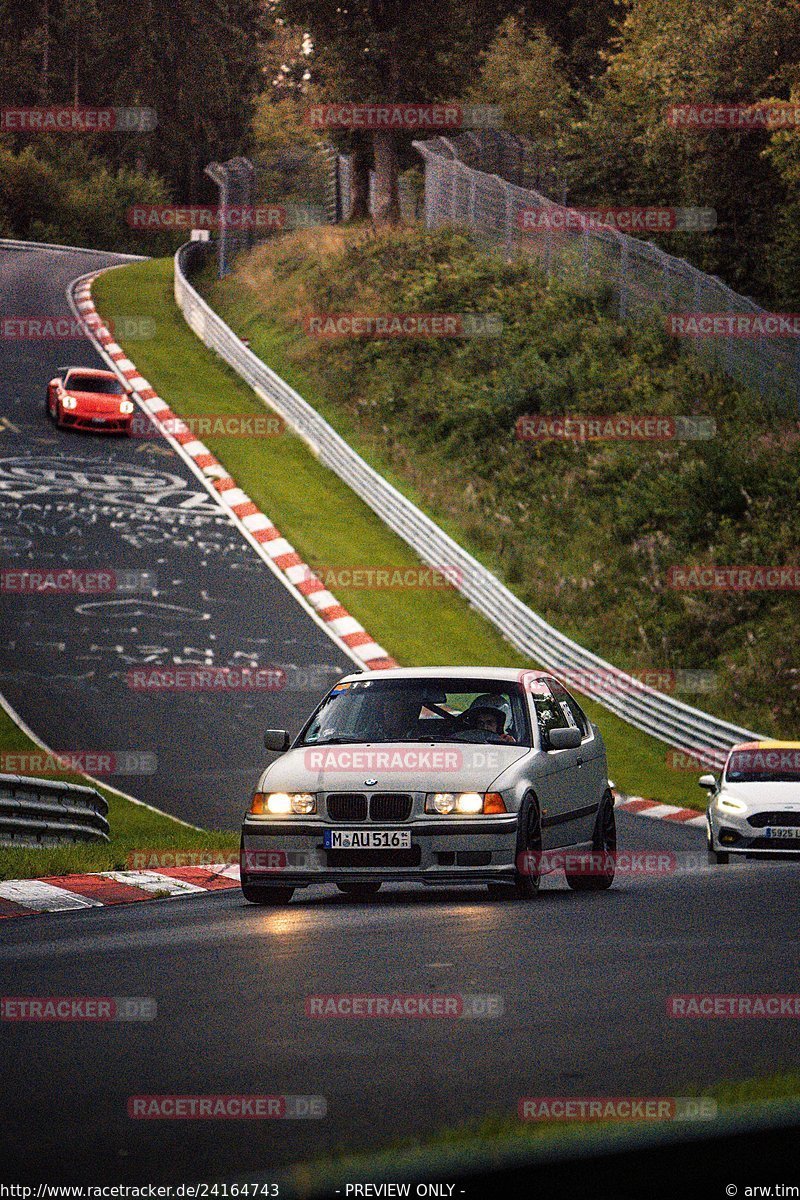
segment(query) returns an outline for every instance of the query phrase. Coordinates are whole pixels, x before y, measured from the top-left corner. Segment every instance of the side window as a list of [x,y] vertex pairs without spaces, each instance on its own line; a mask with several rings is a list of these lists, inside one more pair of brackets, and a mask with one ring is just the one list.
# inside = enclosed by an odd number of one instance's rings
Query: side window
[[585,739],[591,732],[589,721],[576,701],[557,680],[550,683],[551,689],[560,707],[566,718],[568,724],[578,728]]
[[534,706],[541,740],[545,741],[545,735],[549,734],[553,729],[568,727],[569,723],[562,708],[552,696],[548,697],[537,695],[534,699]]

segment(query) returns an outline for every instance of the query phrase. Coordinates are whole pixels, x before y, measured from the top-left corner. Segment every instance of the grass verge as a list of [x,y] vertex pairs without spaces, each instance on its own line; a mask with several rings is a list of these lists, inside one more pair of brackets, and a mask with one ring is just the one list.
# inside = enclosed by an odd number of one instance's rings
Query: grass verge
[[[259,439],[211,436],[203,439],[244,490],[275,523],[307,562],[343,566],[412,566],[418,563],[415,555],[333,473],[319,463],[300,439],[288,433]],[[122,347],[172,410],[184,417],[264,413],[264,405],[227,365],[202,345],[185,323],[172,298],[172,260],[155,260],[104,273],[93,286],[98,312],[151,318],[156,324],[153,339],[124,343]],[[336,597],[399,662],[409,665],[465,664],[525,667],[532,666],[452,589],[410,589],[388,592],[339,587]],[[665,745],[637,731],[590,700],[582,698],[589,716],[600,724],[608,747],[610,774],[621,790],[701,809],[706,801],[696,793],[695,775],[679,774],[667,766]],[[260,322],[253,348],[330,418],[331,414],[319,393],[283,361],[279,335]],[[387,477],[417,503],[420,499],[404,481],[387,470]],[[446,520],[441,522],[451,535],[458,536],[456,525]]]
[[[481,1163],[484,1171],[488,1162],[496,1160],[498,1166],[511,1155],[571,1147],[576,1153],[583,1142],[591,1140],[598,1151],[604,1135],[618,1137],[662,1122],[584,1121],[524,1121],[515,1117],[492,1116],[438,1131],[423,1139],[402,1139],[374,1154],[341,1153],[295,1167],[288,1175],[288,1182],[300,1195],[333,1188],[340,1179],[382,1178],[389,1172],[402,1173],[403,1178],[413,1178],[415,1169],[429,1175],[439,1164],[439,1173],[444,1175],[461,1165]],[[741,1081],[725,1081],[711,1087],[682,1089],[682,1096],[707,1098],[716,1101],[720,1117],[764,1110],[800,1099],[800,1073],[790,1072]],[[437,1156],[442,1156],[443,1163],[437,1164]]]

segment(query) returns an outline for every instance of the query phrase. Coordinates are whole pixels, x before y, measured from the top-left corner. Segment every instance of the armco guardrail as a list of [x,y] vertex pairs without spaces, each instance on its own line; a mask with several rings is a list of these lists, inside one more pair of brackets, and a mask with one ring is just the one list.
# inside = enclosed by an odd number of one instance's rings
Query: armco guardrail
[[199,252],[197,243],[183,246],[175,256],[174,287],[176,301],[190,327],[208,347],[216,352],[305,440],[317,457],[349,487],[430,566],[445,564],[458,574],[457,588],[519,651],[555,674],[580,675],[581,690],[636,727],[673,746],[689,750],[724,750],[737,742],[764,736],[717,718],[651,688],[620,671],[550,626],[361,458],[314,408],[250,351],[193,288],[186,275],[192,256]]
[[93,788],[70,784],[65,782],[0,773],[0,846],[48,844],[63,842],[109,841],[108,804],[102,795]]

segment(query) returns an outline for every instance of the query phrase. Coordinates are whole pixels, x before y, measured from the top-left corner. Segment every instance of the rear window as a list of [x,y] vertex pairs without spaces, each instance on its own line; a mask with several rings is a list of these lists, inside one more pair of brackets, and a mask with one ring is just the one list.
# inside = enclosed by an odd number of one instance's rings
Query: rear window
[[70,390],[112,395],[123,395],[125,390],[122,384],[116,379],[109,379],[81,374],[70,373],[67,377],[65,386]]

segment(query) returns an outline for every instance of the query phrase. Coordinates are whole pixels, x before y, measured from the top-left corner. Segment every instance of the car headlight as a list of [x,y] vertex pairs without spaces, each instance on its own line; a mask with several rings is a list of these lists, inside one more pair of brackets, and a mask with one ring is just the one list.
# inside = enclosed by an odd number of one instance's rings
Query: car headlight
[[73,397],[65,394],[60,401],[63,408],[67,410],[73,410],[77,408],[77,400]]
[[286,793],[282,792],[268,793],[255,792],[250,809],[250,814],[275,816],[292,815],[307,815],[315,813],[317,809],[316,797],[312,794],[306,793]]
[[129,400],[125,399],[120,402],[120,413],[126,415],[130,414],[134,412],[134,404]]
[[507,809],[500,793],[479,793],[475,792],[445,793],[431,793],[426,796],[425,805],[425,812],[441,815],[457,814],[461,815],[506,813]]
[[721,811],[738,814],[744,814],[748,809],[747,804],[740,800],[727,796],[723,793],[718,797],[716,802],[717,806]]

